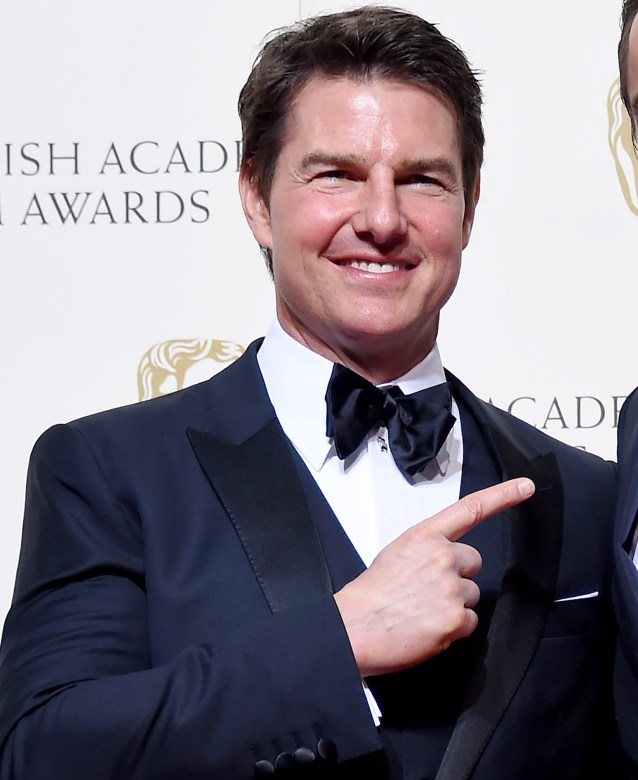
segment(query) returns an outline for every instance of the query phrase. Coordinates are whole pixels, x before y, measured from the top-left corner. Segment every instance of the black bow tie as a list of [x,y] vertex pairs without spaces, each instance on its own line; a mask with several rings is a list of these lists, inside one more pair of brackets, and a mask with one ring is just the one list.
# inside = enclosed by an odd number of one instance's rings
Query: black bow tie
[[435,457],[445,441],[455,422],[455,418],[451,413],[451,396],[448,382],[405,396],[398,387],[378,388],[359,375],[342,365],[335,364],[326,392],[327,414],[327,435],[333,438],[338,457],[344,459],[354,452],[373,426],[381,424],[387,428],[390,450],[397,466],[406,477],[412,477],[424,468],[427,463]]

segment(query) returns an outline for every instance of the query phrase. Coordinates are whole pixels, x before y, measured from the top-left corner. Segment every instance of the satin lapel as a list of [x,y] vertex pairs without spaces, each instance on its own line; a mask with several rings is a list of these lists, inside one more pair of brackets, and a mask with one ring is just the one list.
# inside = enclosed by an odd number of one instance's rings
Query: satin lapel
[[273,614],[292,604],[331,590],[330,576],[318,536],[288,442],[269,402],[256,361],[257,345],[253,345],[243,358],[211,381],[211,404],[218,409],[207,431],[188,428],[187,433],[200,464],[235,528]]
[[556,459],[553,454],[539,456],[522,450],[507,428],[506,418],[491,407],[480,402],[452,377],[455,397],[462,395],[464,403],[473,411],[502,471],[503,480],[524,475],[533,479],[537,488],[534,497],[508,513],[510,529],[510,555],[501,591],[490,626],[482,659],[479,663],[464,707],[437,775],[437,780],[461,780],[469,778],[523,679],[541,637],[548,612],[553,602],[562,538],[563,499],[561,482]]

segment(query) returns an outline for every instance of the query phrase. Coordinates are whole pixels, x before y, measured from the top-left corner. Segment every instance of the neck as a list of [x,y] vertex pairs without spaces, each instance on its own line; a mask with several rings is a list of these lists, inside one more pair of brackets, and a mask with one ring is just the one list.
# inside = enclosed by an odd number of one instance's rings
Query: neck
[[282,324],[284,331],[294,339],[309,349],[334,363],[340,363],[376,385],[389,383],[406,374],[426,357],[434,346],[436,333],[420,343],[400,343],[396,340],[381,339],[372,344],[368,338],[365,344],[358,342],[352,345],[332,345],[311,334],[291,329]]

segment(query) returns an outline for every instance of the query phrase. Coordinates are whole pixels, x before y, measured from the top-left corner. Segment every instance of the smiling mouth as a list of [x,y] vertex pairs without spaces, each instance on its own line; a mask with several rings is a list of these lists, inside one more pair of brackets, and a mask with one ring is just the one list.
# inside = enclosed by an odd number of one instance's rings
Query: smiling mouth
[[386,262],[382,263],[374,262],[358,261],[355,260],[351,261],[343,261],[337,262],[337,265],[350,267],[367,272],[380,274],[403,270],[410,270],[416,267],[412,264],[398,264]]

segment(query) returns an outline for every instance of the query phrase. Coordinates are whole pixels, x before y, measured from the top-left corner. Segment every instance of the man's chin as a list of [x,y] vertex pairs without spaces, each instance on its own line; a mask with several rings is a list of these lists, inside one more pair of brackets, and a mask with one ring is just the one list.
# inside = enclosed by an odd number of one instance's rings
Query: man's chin
[[335,352],[349,356],[351,361],[359,359],[368,364],[374,363],[381,371],[385,366],[394,375],[383,381],[389,381],[407,372],[430,352],[436,339],[436,328],[424,332],[408,326],[401,327],[396,324],[376,323],[348,323],[334,340],[332,346]]

